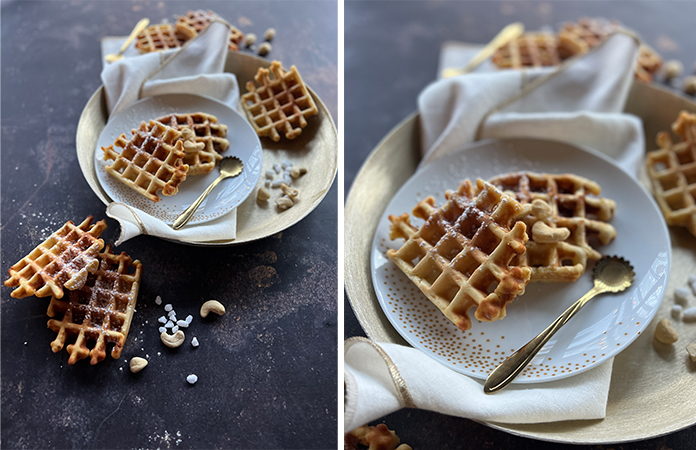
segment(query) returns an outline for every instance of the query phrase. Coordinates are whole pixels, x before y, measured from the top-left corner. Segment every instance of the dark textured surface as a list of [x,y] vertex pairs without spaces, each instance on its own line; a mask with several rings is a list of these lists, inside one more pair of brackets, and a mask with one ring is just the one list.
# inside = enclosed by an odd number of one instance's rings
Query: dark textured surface
[[[601,16],[618,20],[636,31],[667,60],[678,59],[684,64],[686,76],[692,74],[696,54],[692,18],[696,12],[696,2],[531,2],[527,1],[505,2],[361,2],[348,0],[345,4],[345,175],[346,197],[360,167],[371,150],[396,124],[416,109],[417,96],[424,87],[435,79],[440,47],[447,40],[486,44],[506,25],[521,20],[529,31],[547,25],[557,28],[560,23],[580,18]],[[380,419],[415,449],[503,448],[536,449],[572,448],[661,450],[696,448],[696,427],[666,436],[637,443],[598,446],[566,446],[516,437],[471,421],[418,410],[403,410]],[[365,335],[345,297],[345,337]]]
[[[145,270],[136,313],[122,357],[90,366],[86,360],[69,367],[67,351],[53,354],[49,345],[56,335],[46,327],[48,298],[11,299],[10,288],[2,287],[2,405],[2,448],[174,448],[315,449],[336,447],[337,400],[336,391],[336,314],[337,190],[335,185],[318,208],[299,224],[271,238],[241,246],[212,249],[183,246],[142,235],[116,248],[141,260]],[[306,81],[325,102],[335,119],[337,111],[337,6],[331,2],[22,2],[2,1],[2,222],[2,273],[67,220],[80,221],[89,214],[105,219],[104,208],[82,177],[75,151],[75,133],[81,109],[100,84],[100,38],[128,34],[139,18],[148,17],[154,22],[197,8],[211,8],[244,31],[262,36],[268,26],[278,29],[270,56],[299,66]],[[157,294],[173,305],[179,317],[195,316],[184,346],[173,350],[160,343],[157,319],[165,310],[153,302]],[[214,297],[228,307],[225,316],[203,321],[197,313],[202,302]],[[130,374],[127,364],[131,357],[149,355],[149,366],[138,374]],[[118,233],[118,223],[109,219],[104,241],[113,243]],[[198,374],[198,383],[191,387],[185,380],[190,373]],[[195,350],[188,341],[195,335],[202,344]]]

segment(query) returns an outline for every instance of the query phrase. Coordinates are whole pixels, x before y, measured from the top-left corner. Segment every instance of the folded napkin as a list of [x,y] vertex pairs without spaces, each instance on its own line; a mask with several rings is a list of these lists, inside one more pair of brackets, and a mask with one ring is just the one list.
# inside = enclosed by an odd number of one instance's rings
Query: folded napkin
[[[633,36],[619,31],[583,57],[570,60],[560,67],[529,70],[505,70],[483,73],[474,73],[435,82],[424,89],[418,100],[420,116],[423,156],[422,165],[455,151],[478,139],[512,137],[531,137],[567,141],[600,150],[616,160],[635,177],[644,151],[642,124],[638,118],[622,113],[633,78],[633,68],[638,52],[639,41]],[[565,379],[539,384],[513,384],[493,395],[483,395],[482,382],[455,372],[436,362],[419,350],[394,344],[378,343],[359,338],[346,340],[344,366],[346,389],[344,427],[348,431],[404,407],[420,408],[472,419],[505,423],[534,423],[583,419],[596,419],[605,417],[613,359],[592,370]]]
[[[105,63],[101,76],[106,94],[107,106],[111,116],[142,98],[164,94],[179,93],[195,94],[214,98],[223,102],[232,108],[241,111],[239,88],[235,75],[223,72],[228,51],[229,25],[222,21],[214,21],[196,37],[179,49],[128,57],[111,64]],[[179,231],[175,231],[165,223],[135,208],[119,203],[112,203],[107,208],[107,215],[117,220],[121,226],[121,233],[117,245],[140,234],[147,234],[170,239],[197,242],[216,240],[230,240],[236,238],[236,209],[214,220],[201,224],[188,225]],[[104,40],[102,54],[119,43],[113,40]]]

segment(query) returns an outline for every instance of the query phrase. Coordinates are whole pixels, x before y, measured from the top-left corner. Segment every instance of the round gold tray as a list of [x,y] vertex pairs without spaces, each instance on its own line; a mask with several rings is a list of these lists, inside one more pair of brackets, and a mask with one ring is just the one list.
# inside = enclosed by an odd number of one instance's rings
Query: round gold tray
[[[487,423],[491,427],[521,436],[557,442],[581,444],[617,443],[647,439],[680,430],[696,423],[696,398],[692,395],[696,388],[696,364],[689,361],[685,348],[688,343],[696,341],[696,324],[671,320],[681,337],[673,346],[659,344],[652,340],[655,323],[662,318],[669,317],[674,288],[687,285],[688,274],[696,273],[696,239],[684,229],[671,228],[670,233],[672,248],[672,267],[665,298],[653,322],[642,336],[615,358],[606,416],[604,420],[571,421],[537,424],[509,424]],[[377,145],[360,170],[351,189],[345,208],[345,286],[353,309],[366,334],[375,341],[408,345],[390,324],[380,307],[371,282],[369,255],[376,226],[387,204],[404,182],[414,173],[420,158],[419,116],[414,113],[399,124]],[[657,131],[669,130],[681,109],[696,112],[696,103],[659,87],[634,82],[625,111],[643,119],[648,150],[653,148]],[[647,177],[643,173],[640,180],[649,187]]]
[[[261,138],[263,150],[263,172],[272,168],[273,164],[289,160],[295,165],[307,168],[308,172],[301,180],[301,200],[293,207],[279,214],[273,204],[262,206],[257,204],[254,193],[239,206],[237,214],[237,236],[235,240],[225,241],[197,242],[177,241],[188,244],[202,246],[222,246],[240,244],[270,236],[290,227],[304,218],[320,203],[329,190],[335,177],[337,169],[338,142],[336,129],[329,112],[319,97],[309,88],[320,113],[311,118],[299,137],[293,140],[282,139],[277,143],[267,138]],[[91,96],[82,113],[77,127],[76,144],[79,163],[84,176],[94,193],[107,205],[112,201],[99,184],[94,165],[94,155],[99,137],[108,119],[103,85]],[[268,61],[238,52],[228,52],[225,71],[236,75],[241,91],[245,92],[246,81],[251,81],[259,68],[271,66]],[[263,186],[263,175],[256,186]]]

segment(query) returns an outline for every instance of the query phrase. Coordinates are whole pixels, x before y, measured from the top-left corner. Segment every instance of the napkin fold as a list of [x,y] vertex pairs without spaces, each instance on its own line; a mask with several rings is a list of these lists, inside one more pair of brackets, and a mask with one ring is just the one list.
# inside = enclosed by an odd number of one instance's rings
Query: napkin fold
[[[618,161],[625,170],[636,176],[644,150],[643,128],[639,118],[622,113],[633,79],[633,68],[638,52],[639,42],[636,37],[624,32],[617,32],[585,55],[565,62],[562,66],[529,70],[504,70],[469,74],[435,82],[425,88],[418,99],[421,129],[422,166],[438,158],[461,149],[473,141],[486,138],[529,137],[567,141],[601,151]],[[513,384],[493,395],[483,394],[482,382],[458,373],[433,360],[420,350],[389,343],[377,343],[361,338],[346,340],[344,366],[346,393],[344,424],[346,432],[404,407],[414,407],[472,419],[505,423],[535,423],[583,419],[599,419],[605,416],[612,369],[613,358],[591,370],[568,378],[537,384]],[[463,67],[467,61],[458,61]]]
[[[230,25],[220,20],[213,22],[194,39],[188,42],[180,49],[145,54],[126,58],[111,64],[106,63],[101,74],[110,116],[123,110],[140,99],[152,96],[176,93],[195,94],[214,98],[225,103],[233,109],[241,112],[240,95],[237,79],[234,74],[224,72],[227,54]],[[206,223],[186,226],[177,232],[160,220],[137,209],[115,201],[107,206],[107,215],[121,223],[121,233],[117,245],[141,234],[152,235],[169,239],[196,242],[216,240],[230,240],[236,238],[236,208],[227,214]],[[107,45],[111,47],[115,42],[102,43],[105,51]]]

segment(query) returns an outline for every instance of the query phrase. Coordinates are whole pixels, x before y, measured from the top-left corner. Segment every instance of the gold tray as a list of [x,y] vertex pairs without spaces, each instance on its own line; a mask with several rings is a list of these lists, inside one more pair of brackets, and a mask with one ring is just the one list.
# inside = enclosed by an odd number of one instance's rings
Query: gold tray
[[[288,160],[295,165],[306,167],[309,171],[301,179],[301,199],[295,206],[281,213],[277,212],[274,204],[259,206],[254,192],[239,206],[237,216],[237,239],[228,241],[193,242],[175,241],[198,246],[223,246],[241,244],[273,235],[297,223],[317,207],[329,190],[335,177],[337,169],[338,142],[336,129],[330,114],[319,97],[309,88],[319,110],[319,115],[308,119],[308,125],[299,137],[291,141],[282,139],[277,143],[267,138],[260,138],[263,149],[263,172],[272,168],[273,164]],[[107,205],[112,201],[99,184],[94,165],[94,155],[98,139],[108,120],[108,116],[103,85],[92,96],[84,108],[78,124],[76,139],[78,160],[84,176],[94,193]],[[226,63],[225,71],[236,75],[241,91],[246,93],[245,84],[252,79],[259,67],[269,67],[271,62],[253,56],[229,51]],[[262,186],[265,178],[262,174],[256,186]]]
[[[672,250],[671,272],[664,300],[654,320],[640,338],[615,358],[606,416],[604,420],[569,421],[539,424],[511,424],[485,423],[492,427],[516,435],[549,441],[577,444],[617,443],[647,439],[680,430],[696,423],[696,364],[689,362],[685,347],[689,342],[696,342],[696,324],[671,320],[681,337],[673,347],[656,343],[652,339],[655,323],[660,319],[670,316],[674,288],[687,285],[687,275],[696,274],[696,239],[686,229],[670,228]],[[345,208],[345,286],[353,309],[366,334],[375,341],[409,345],[392,327],[380,307],[372,286],[369,255],[376,226],[387,204],[404,182],[413,174],[420,159],[419,117],[415,112],[399,124],[377,145],[363,165],[352,186]],[[656,132],[669,129],[681,110],[696,112],[696,102],[653,85],[634,83],[625,111],[643,119],[647,149],[653,149]],[[647,177],[643,172],[640,180],[649,188]]]

